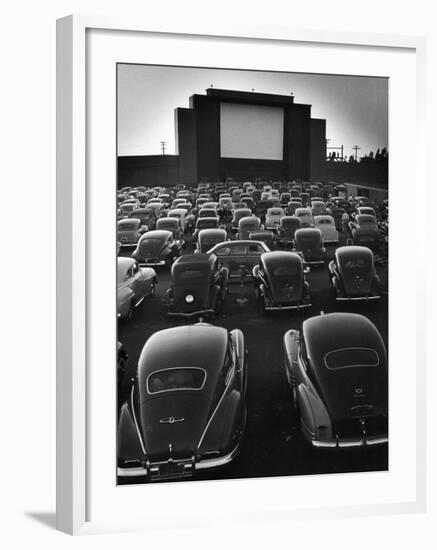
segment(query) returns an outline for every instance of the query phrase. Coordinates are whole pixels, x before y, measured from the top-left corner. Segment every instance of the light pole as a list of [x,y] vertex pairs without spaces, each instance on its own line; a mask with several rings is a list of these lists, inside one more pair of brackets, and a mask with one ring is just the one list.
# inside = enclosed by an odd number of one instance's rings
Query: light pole
[[161,146],[162,154],[165,155],[165,151],[167,143],[166,141],[162,141],[160,142]]
[[355,151],[355,162],[357,162],[357,154],[359,149],[362,149],[359,146],[355,145],[351,148]]

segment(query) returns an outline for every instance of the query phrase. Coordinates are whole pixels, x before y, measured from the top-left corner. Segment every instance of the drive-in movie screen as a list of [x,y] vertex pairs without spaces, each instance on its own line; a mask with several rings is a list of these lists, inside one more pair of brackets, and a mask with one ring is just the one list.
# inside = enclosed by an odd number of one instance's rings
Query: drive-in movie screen
[[117,64],[117,147],[116,232],[117,368],[113,375],[117,377],[117,481],[118,485],[378,471],[389,470],[388,365],[388,78],[376,77],[126,64]]

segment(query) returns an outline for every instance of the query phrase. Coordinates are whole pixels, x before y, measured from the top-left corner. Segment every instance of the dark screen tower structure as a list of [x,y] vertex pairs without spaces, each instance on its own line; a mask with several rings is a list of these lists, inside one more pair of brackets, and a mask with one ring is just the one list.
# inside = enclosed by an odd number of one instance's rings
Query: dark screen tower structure
[[[190,97],[189,108],[176,108],[175,113],[176,140],[179,170],[178,179],[180,183],[193,183],[201,181],[221,181],[230,177],[237,180],[253,180],[257,178],[268,180],[278,180],[307,179],[311,177],[312,168],[323,164],[325,160],[325,120],[311,118],[311,105],[294,103],[294,96],[279,95],[208,88],[205,95],[197,94]],[[220,105],[226,102],[243,105],[281,107],[284,113],[283,128],[283,154],[281,160],[249,158],[231,158],[221,157],[220,144]]]

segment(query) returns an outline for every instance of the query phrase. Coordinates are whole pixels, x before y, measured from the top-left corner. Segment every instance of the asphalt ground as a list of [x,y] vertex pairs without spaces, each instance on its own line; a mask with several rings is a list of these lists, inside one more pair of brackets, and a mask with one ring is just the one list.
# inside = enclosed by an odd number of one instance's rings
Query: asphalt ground
[[[223,479],[373,471],[388,470],[388,449],[387,445],[371,448],[341,449],[314,449],[303,439],[292,404],[292,396],[285,374],[282,347],[282,335],[291,328],[299,329],[303,318],[302,313],[292,313],[288,312],[263,315],[258,311],[252,282],[248,282],[241,286],[239,282],[231,284],[229,293],[221,310],[213,323],[228,329],[239,328],[243,331],[248,352],[247,422],[239,456],[227,467],[217,472],[198,475],[193,479]],[[149,336],[155,332],[185,322],[170,320],[166,317],[166,291],[170,284],[170,274],[168,268],[157,268],[158,282],[155,296],[147,299],[136,309],[131,322],[120,321],[118,327],[118,340],[122,342],[129,356],[128,366],[121,392],[121,402],[128,395],[129,379],[135,375],[138,359],[144,344]],[[330,289],[328,275],[328,261],[322,267],[312,267],[307,277],[310,284],[312,306],[304,312],[305,319],[323,312],[346,311],[360,313],[368,317],[378,328],[387,346],[388,326],[387,264],[376,267],[381,280],[382,296],[380,300],[367,303],[338,303]],[[332,257],[336,246],[328,246],[328,258]],[[194,247],[187,245],[183,253],[191,253]],[[120,254],[129,256],[132,252],[124,249]],[[130,483],[124,479],[119,483]],[[339,244],[344,243],[344,235]]]

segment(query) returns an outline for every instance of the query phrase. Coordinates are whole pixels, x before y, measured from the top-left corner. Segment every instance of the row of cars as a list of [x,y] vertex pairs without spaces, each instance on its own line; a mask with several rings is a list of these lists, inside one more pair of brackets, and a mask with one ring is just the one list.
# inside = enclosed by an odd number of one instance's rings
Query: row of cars
[[[178,258],[171,267],[171,286],[167,290],[167,308],[169,316],[189,318],[215,316],[226,298],[231,280],[237,277],[242,283],[247,275],[252,279],[260,312],[298,310],[311,306],[310,286],[306,278],[310,266],[323,261],[294,252],[283,250],[270,251],[265,243],[253,241],[225,241],[214,246],[208,253],[186,254]],[[337,301],[367,301],[380,299],[379,277],[376,272],[374,256],[369,248],[361,246],[344,246],[336,249],[334,257],[328,264],[329,283]],[[155,269],[148,267],[140,267],[134,258],[118,257],[118,318],[131,319],[135,309],[146,296],[153,296],[158,279]]]
[[[248,356],[243,332],[238,329],[228,331],[224,328],[204,323],[174,327],[154,333],[147,341],[140,356],[136,377],[132,384],[129,398],[121,407],[118,434],[118,474],[120,478],[143,478],[152,481],[191,477],[200,471],[216,469],[227,465],[237,456],[244,432],[247,413],[246,396],[248,384]],[[388,442],[388,390],[386,349],[378,331],[366,317],[353,313],[331,313],[304,320],[301,330],[290,330],[283,334],[283,360],[299,425],[305,440],[316,448],[345,448],[380,445]]]
[[[118,285],[123,281],[126,297],[137,289],[139,293],[122,303],[130,305],[118,310],[119,317],[132,317],[135,308],[145,296],[153,296],[160,269],[170,268],[170,282],[164,294],[168,316],[193,320],[194,324],[170,327],[152,334],[144,344],[126,401],[120,404],[118,432],[118,474],[120,479],[139,478],[154,481],[185,478],[230,464],[238,454],[246,426],[249,355],[243,328],[230,330],[204,322],[205,318],[213,319],[226,299],[232,281],[251,282],[260,311],[267,314],[282,311],[307,311],[311,303],[311,290],[307,275],[310,269],[326,263],[328,256],[322,229],[316,226],[313,215],[308,223],[285,209],[269,202],[307,193],[309,198],[303,209],[312,208],[311,198],[322,196],[321,186],[289,185],[284,198],[271,186],[256,186],[246,183],[234,189],[199,185],[196,190],[178,190],[173,194],[155,190],[163,205],[153,228],[144,225],[134,244],[132,257],[119,257]],[[377,328],[362,314],[337,312],[306,318],[298,329],[282,331],[282,358],[298,425],[306,441],[316,448],[342,448],[381,445],[388,441],[388,402],[387,352]],[[338,226],[333,210],[315,215],[327,219],[337,234],[347,230],[348,245],[338,247],[329,255],[327,287],[337,300],[372,302],[380,297],[379,281],[375,267],[375,248],[354,240],[354,231],[363,229],[359,216],[373,215],[357,209],[373,207],[348,200],[349,207],[347,227]],[[189,236],[190,226],[168,216],[180,191],[185,193],[182,219],[192,216],[194,234]],[[269,209],[279,210],[276,224],[268,215]],[[202,227],[202,220],[213,220],[214,226]],[[321,198],[327,208],[337,201]],[[173,227],[163,228],[162,222],[170,220]],[[265,212],[257,208],[261,202],[267,203]],[[252,198],[243,207],[238,205],[245,198]],[[135,208],[132,215],[119,221],[135,219]],[[186,250],[191,239],[194,250]]]

